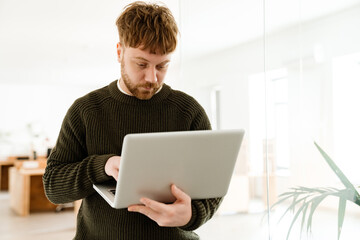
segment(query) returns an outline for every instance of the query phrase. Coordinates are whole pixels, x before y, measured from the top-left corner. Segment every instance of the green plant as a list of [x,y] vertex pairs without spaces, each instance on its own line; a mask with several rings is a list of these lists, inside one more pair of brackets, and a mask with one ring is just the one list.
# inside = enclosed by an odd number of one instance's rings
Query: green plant
[[329,196],[334,196],[339,198],[338,213],[338,239],[340,239],[341,232],[344,219],[347,201],[350,201],[360,206],[360,195],[354,186],[334,162],[319,146],[315,141],[315,145],[323,157],[345,187],[344,189],[332,188],[316,188],[298,187],[290,188],[293,190],[280,195],[278,200],[271,208],[271,209],[287,200],[292,200],[290,206],[286,210],[280,219],[280,220],[290,211],[294,212],[294,216],[288,231],[287,238],[288,239],[293,226],[300,215],[302,215],[301,227],[301,231],[303,230],[305,225],[307,225],[307,233],[311,232],[312,218],[316,209],[325,198]]

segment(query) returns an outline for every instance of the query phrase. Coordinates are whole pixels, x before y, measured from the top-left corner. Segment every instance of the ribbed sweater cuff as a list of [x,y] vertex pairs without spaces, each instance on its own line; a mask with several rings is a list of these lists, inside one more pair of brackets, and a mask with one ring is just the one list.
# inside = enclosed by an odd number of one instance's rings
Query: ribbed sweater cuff
[[105,165],[108,159],[113,156],[116,156],[116,154],[107,154],[105,155],[97,155],[93,157],[90,158],[87,171],[89,177],[92,183],[99,183],[107,181],[113,178],[105,173]]
[[194,226],[194,225],[196,221],[197,217],[197,211],[194,205],[194,204],[191,205],[192,209],[192,216],[189,222],[185,225],[179,228],[187,231],[192,231],[196,229],[198,227]]

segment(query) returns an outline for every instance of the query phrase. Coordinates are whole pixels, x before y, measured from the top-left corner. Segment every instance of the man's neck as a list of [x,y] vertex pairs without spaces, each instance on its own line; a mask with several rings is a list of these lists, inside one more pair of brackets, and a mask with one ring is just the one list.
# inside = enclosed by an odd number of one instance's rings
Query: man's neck
[[[133,96],[133,95],[128,93],[124,90],[123,89],[120,84],[120,78],[117,82],[118,89],[123,93],[129,96]],[[161,86],[157,91],[155,94],[159,93],[161,90],[163,86],[162,84]]]
[[117,82],[118,89],[123,93],[129,96],[133,96],[133,95],[128,93],[124,90],[122,89],[120,83],[120,78]]

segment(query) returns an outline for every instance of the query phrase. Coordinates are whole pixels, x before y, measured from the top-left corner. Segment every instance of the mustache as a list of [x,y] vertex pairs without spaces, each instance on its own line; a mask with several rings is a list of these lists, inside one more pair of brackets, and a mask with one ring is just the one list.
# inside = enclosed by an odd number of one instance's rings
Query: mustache
[[158,88],[159,86],[159,84],[157,83],[144,83],[146,84],[139,85],[139,87],[152,88]]

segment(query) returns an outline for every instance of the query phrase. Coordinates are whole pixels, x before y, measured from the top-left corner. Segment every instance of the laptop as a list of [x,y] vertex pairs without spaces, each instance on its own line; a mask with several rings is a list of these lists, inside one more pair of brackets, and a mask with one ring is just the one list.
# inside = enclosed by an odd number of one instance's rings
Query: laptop
[[145,197],[165,203],[171,203],[176,200],[171,193],[170,185],[174,184],[193,199],[202,199],[220,197],[226,196],[244,134],[244,130],[240,129],[238,130],[209,130],[174,132],[128,134],[124,138],[118,177],[118,181],[107,182],[93,185],[96,191],[114,208],[126,208],[131,205],[136,204],[140,204],[140,198]]

